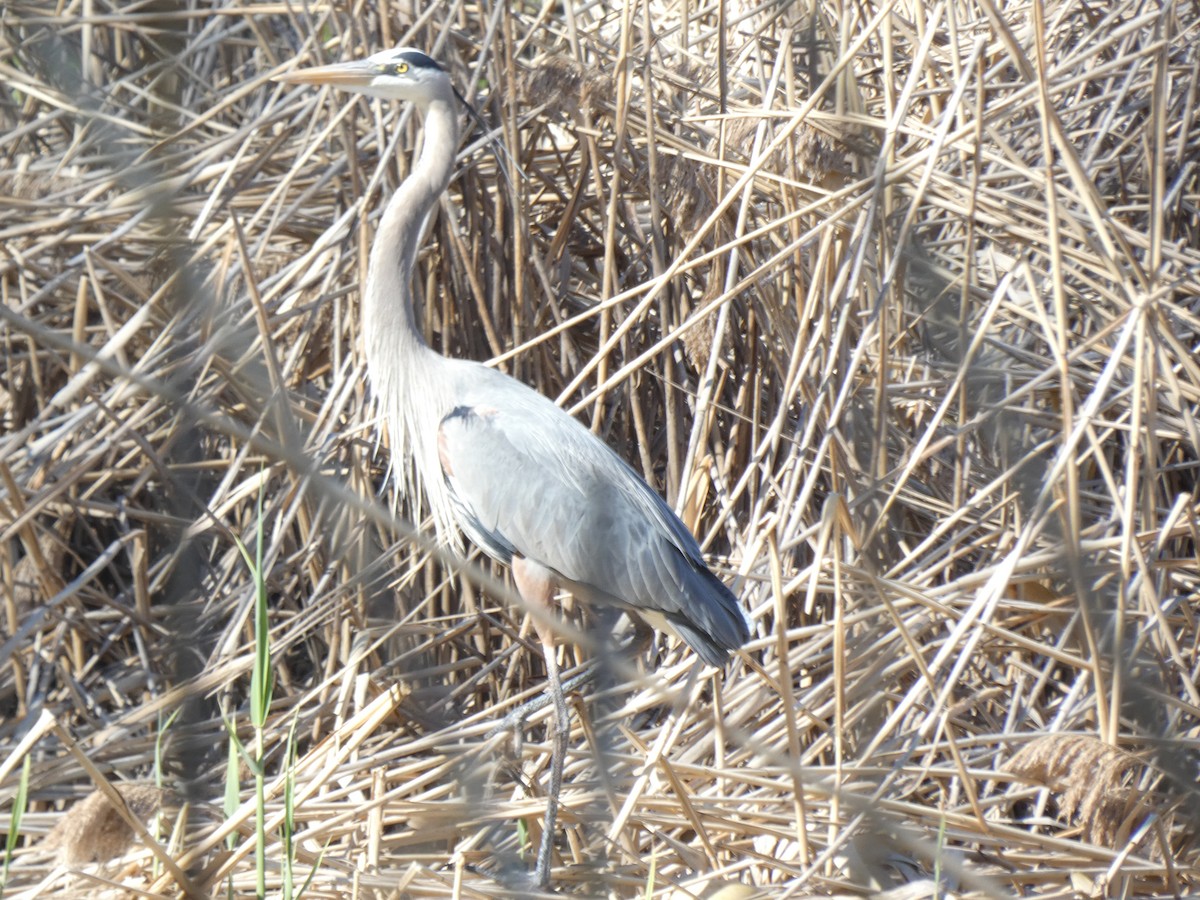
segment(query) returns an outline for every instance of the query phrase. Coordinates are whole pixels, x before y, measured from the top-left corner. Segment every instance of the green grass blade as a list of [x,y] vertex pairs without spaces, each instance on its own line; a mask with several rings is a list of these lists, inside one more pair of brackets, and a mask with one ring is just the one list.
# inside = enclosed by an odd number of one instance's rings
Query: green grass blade
[[21,774],[16,794],[14,798],[6,842],[2,876],[0,883],[0,894],[8,883],[11,863],[19,837],[22,818],[27,805],[28,789],[31,767],[31,757],[26,755],[23,761]]

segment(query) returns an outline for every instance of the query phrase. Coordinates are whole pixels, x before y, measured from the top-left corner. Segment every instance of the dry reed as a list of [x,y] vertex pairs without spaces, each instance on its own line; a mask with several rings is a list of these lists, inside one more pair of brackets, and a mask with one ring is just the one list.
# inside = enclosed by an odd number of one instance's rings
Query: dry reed
[[[278,834],[286,733],[296,723],[297,866],[313,897],[504,896],[521,884],[521,819],[537,844],[549,710],[533,712],[520,747],[488,730],[544,684],[527,624],[488,570],[457,567],[418,536],[421,510],[391,493],[363,371],[357,302],[376,210],[403,176],[420,129],[405,108],[271,83],[271,73],[410,42],[442,59],[495,131],[471,137],[421,256],[415,288],[430,342],[450,354],[490,361],[572,408],[670,499],[754,615],[755,640],[723,675],[697,669],[691,654],[666,639],[576,697],[556,886],[579,895],[697,897],[749,885],[768,895],[1176,895],[1197,890],[1200,793],[1200,478],[1200,15],[1195,4],[1017,2],[495,4],[450,0],[393,7],[219,3],[66,5],[14,0],[0,10],[0,559],[5,635],[0,682],[3,797],[13,797],[23,754],[34,755],[29,800],[9,896],[180,896],[183,890],[253,891],[252,807],[220,817],[228,719],[246,735],[253,589],[233,541],[265,530],[277,690],[269,725],[268,825]],[[95,779],[59,738],[68,731],[95,771],[115,783],[153,778],[156,737],[164,738],[163,775],[184,804],[162,845],[188,877],[176,878],[147,849],[81,848],[60,866],[37,842],[83,808]],[[572,671],[598,652],[564,639],[563,664]],[[281,847],[275,840],[268,878],[279,890]]]

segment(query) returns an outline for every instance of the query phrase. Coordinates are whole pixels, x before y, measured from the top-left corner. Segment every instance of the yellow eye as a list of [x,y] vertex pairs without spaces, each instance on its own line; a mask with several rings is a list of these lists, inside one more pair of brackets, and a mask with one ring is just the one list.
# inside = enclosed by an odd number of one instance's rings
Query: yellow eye
[[398,62],[393,67],[393,72],[398,75],[404,74],[408,71],[409,67],[408,63],[404,62]]

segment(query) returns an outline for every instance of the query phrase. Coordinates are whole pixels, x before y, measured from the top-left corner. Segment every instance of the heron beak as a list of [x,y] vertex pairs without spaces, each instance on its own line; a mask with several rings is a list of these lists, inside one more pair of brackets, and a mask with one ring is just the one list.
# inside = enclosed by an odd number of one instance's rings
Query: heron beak
[[379,74],[377,67],[366,60],[362,60],[319,67],[302,69],[273,76],[271,80],[292,84],[326,84],[346,88],[365,87],[371,84],[374,77]]

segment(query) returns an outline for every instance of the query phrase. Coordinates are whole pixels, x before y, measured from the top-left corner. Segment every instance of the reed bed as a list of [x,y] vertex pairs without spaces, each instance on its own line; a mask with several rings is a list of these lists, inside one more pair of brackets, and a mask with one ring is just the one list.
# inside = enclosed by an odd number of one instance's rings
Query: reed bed
[[[497,722],[543,691],[542,659],[501,572],[431,545],[420,502],[396,495],[364,372],[357,301],[377,210],[404,175],[420,130],[409,109],[270,81],[279,72],[410,43],[441,59],[488,125],[463,141],[459,171],[430,228],[415,284],[426,334],[445,353],[489,361],[571,408],[670,499],[754,618],[753,642],[719,674],[670,639],[618,657],[569,600],[561,657],[568,676],[599,658],[599,683],[575,692],[555,889],[580,896],[1187,896],[1200,878],[1200,422],[1200,9],[1184,2],[691,2],[504,4],[466,0],[377,4],[9,2],[0,11],[0,422],[0,559],[5,631],[0,673],[0,797],[15,829],[6,897],[251,896],[256,892],[253,774],[229,749],[230,730],[249,746],[256,582],[237,548],[262,537],[275,691],[265,727],[266,892],[282,897],[286,861],[309,898],[522,895],[543,812],[551,710],[534,708],[523,727],[492,733]],[[290,783],[296,841],[280,838]]]

